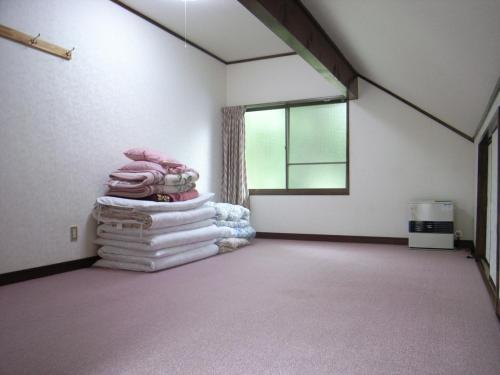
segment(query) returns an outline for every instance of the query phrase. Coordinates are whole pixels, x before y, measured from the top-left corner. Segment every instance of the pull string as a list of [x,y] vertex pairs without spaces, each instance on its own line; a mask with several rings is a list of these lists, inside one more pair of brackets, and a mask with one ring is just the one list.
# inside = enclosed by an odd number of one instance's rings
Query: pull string
[[187,42],[186,44],[187,34],[187,0],[184,0],[184,47],[187,48]]

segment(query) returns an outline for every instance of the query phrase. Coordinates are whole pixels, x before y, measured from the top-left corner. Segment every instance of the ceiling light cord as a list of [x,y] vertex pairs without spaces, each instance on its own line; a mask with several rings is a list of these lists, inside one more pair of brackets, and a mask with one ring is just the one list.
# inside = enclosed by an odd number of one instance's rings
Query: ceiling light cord
[[187,48],[187,41],[186,43],[187,37],[187,0],[184,0],[184,47]]

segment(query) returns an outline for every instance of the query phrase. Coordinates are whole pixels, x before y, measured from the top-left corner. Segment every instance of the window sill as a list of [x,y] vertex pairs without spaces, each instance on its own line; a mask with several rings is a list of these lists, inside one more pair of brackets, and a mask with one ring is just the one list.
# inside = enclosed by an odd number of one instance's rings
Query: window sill
[[349,195],[349,191],[348,187],[343,189],[250,189],[249,192],[250,196],[257,195]]

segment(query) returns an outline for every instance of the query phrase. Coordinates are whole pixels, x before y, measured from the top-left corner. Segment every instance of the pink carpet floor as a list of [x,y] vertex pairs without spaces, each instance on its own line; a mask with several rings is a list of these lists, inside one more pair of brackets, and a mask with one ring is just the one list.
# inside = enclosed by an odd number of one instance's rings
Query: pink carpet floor
[[476,266],[464,251],[432,251],[410,250],[402,246],[267,240],[256,240],[253,245],[234,253],[219,256],[155,274],[147,274],[91,268],[0,287],[0,374],[247,374],[252,375],[275,374],[343,374],[444,374],[500,375],[500,327]]

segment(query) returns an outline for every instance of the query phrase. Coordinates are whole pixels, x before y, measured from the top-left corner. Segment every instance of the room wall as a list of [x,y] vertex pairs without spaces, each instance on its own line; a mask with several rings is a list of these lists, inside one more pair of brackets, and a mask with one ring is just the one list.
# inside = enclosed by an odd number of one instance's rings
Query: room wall
[[345,95],[342,91],[319,75],[308,63],[298,56],[288,56],[284,57],[237,64],[227,65],[227,105],[244,105],[270,103],[291,100],[298,100],[306,98],[315,98]]
[[[224,65],[163,31],[109,1],[97,0],[2,0],[0,4],[0,23],[32,35],[40,34],[43,39],[68,48],[77,47],[70,62],[0,38],[0,210],[0,273],[46,265],[96,255],[92,241],[95,237],[95,223],[89,216],[96,197],[104,193],[107,174],[127,161],[121,152],[130,147],[145,146],[164,151],[200,171],[199,191],[218,191],[220,180],[220,108],[225,104],[226,70]],[[80,237],[77,242],[69,242],[69,226],[78,224]]]
[[[257,231],[266,232],[373,236],[407,237],[407,203],[417,199],[443,199],[455,201],[455,228],[462,231],[465,239],[473,239],[473,211],[474,145],[364,81],[359,81],[359,99],[350,103],[350,196],[251,196],[252,222]],[[227,105],[240,105],[292,99],[303,99],[326,96],[329,91],[334,95],[334,87],[329,88],[322,83],[301,79],[303,63],[297,55],[273,60],[252,62],[228,67],[227,82]],[[287,85],[276,85],[274,80],[264,79],[255,84],[255,76],[273,77],[284,73],[279,71],[281,62],[285,65],[288,77],[279,79]],[[316,73],[309,66],[310,73]]]

